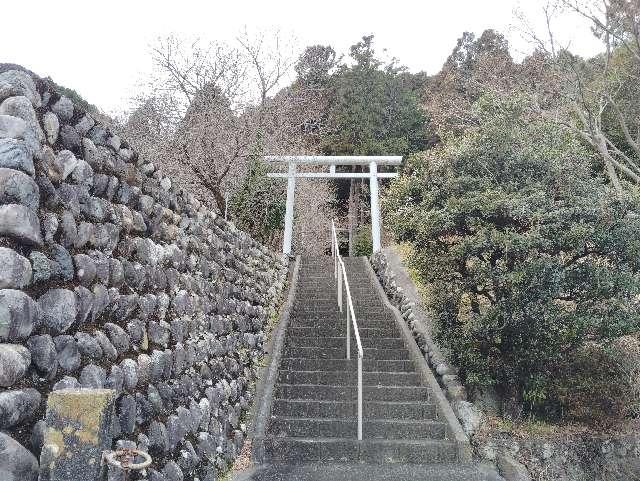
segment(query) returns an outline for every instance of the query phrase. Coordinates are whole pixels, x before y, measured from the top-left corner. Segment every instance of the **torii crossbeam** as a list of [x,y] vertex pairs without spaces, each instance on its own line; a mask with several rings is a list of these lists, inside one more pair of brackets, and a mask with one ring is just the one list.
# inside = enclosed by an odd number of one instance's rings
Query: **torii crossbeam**
[[[288,166],[288,173],[267,173],[268,177],[277,178],[288,178],[285,220],[285,228],[283,244],[283,254],[290,255],[292,248],[293,215],[296,178],[320,178],[349,179],[368,178],[370,183],[372,243],[374,253],[379,251],[381,247],[380,236],[380,217],[378,189],[378,178],[387,178],[396,177],[398,173],[377,173],[377,165],[400,165],[402,161],[402,156],[265,156],[265,160],[269,162],[286,162]],[[329,172],[297,172],[297,165],[329,165]],[[369,166],[369,172],[355,173],[336,172],[336,166],[352,166],[355,165]]]

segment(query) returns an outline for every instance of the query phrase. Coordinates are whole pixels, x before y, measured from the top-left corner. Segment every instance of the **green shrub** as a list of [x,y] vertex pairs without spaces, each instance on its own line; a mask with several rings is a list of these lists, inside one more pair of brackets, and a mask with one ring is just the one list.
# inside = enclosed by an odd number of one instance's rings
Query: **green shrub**
[[97,114],[99,113],[99,109],[95,105],[91,104],[87,101],[78,93],[74,90],[60,85],[55,85],[56,90],[60,95],[64,95],[74,102],[74,104],[81,106],[84,110],[90,113]]
[[550,414],[576,421],[605,423],[633,415],[637,407],[633,383],[626,365],[628,358],[621,349],[611,346],[603,347],[595,345],[590,345],[577,352],[562,365],[549,381],[549,399],[554,402],[547,403]]
[[431,287],[427,306],[434,315],[438,341],[451,352],[452,362],[461,367],[461,374],[469,387],[495,386],[503,396],[536,410],[559,402],[550,398],[554,375],[588,342],[602,343],[638,329],[637,297],[639,293],[640,229],[636,198],[618,199],[589,168],[589,154],[579,142],[555,124],[525,119],[523,99],[497,100],[485,97],[476,104],[480,124],[460,138],[447,141],[443,147],[410,158],[403,176],[395,181],[384,200],[385,217],[397,240],[412,243],[414,254],[412,265]]
[[242,181],[239,188],[229,199],[229,210],[231,218],[239,228],[249,233],[258,240],[268,245],[273,245],[275,237],[281,232],[284,221],[286,206],[286,197],[283,192],[285,184],[276,180],[267,177],[268,165],[257,155],[252,155],[249,160],[249,166],[247,174]]
[[354,256],[369,256],[372,254],[373,250],[371,232],[371,225],[361,225],[357,230],[354,237],[353,241],[354,245],[353,248],[353,252]]

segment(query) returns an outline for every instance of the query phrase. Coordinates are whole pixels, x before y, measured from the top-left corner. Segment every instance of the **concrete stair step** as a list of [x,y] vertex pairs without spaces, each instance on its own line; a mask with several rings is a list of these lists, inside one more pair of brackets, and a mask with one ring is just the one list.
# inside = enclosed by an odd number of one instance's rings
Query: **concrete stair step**
[[[336,314],[340,312],[340,310],[337,304],[333,302],[329,303],[326,306],[315,303],[304,304],[304,305],[299,304],[294,307],[291,312],[326,314]],[[359,314],[386,314],[387,312],[382,304],[378,305],[357,304],[354,301],[353,308],[357,316]],[[347,305],[346,300],[343,305],[343,312]]]
[[435,464],[369,464],[344,461],[338,462],[314,461],[305,463],[295,464],[279,463],[262,465],[242,472],[236,477],[232,477],[231,481],[383,481],[506,481],[495,470],[492,466],[484,464],[441,463]]
[[[337,329],[346,329],[346,318],[334,319],[330,319],[325,316],[317,318],[312,318],[296,316],[290,319],[290,327],[317,327]],[[398,332],[394,321],[390,319],[371,319],[364,317],[359,317],[356,313],[356,321],[359,329],[371,328],[376,329],[382,329],[392,327]]]
[[[310,337],[314,336],[323,337],[340,337],[346,335],[346,329],[344,323],[339,327],[327,327],[323,326],[303,327],[296,327],[292,326],[287,328],[287,337],[291,339],[299,337]],[[398,335],[397,327],[390,324],[382,328],[371,328],[359,326],[359,331],[362,339],[375,338],[389,338]]]
[[[317,371],[321,370],[330,371],[357,371],[357,359],[353,358],[349,360],[343,358],[337,359],[285,358],[281,359],[280,369],[292,371]],[[412,361],[406,360],[380,360],[363,358],[363,372],[415,372],[415,367]]]
[[[314,278],[300,279],[297,285],[296,294],[317,293],[328,295],[337,296],[337,282],[333,280],[329,280],[323,277]],[[305,298],[298,295],[296,297],[296,302],[307,298]]]
[[[321,288],[325,289],[331,287],[333,293],[337,293],[337,282],[332,278],[327,280],[326,275],[320,275],[317,277],[312,277],[300,278],[298,284],[297,283],[298,292],[305,289],[317,289]],[[352,293],[361,293],[373,295],[377,295],[368,279],[363,282],[355,282],[350,279],[349,284]]]
[[[305,293],[305,291],[316,291],[322,288],[331,288],[331,290],[325,293],[337,296],[337,284],[336,280],[318,279],[311,280],[307,279],[300,279],[297,285],[297,289],[296,293]],[[379,298],[377,293],[370,284],[354,285],[349,284],[352,295],[361,295]],[[303,298],[299,297],[295,300],[300,300]]]
[[[336,418],[310,418],[288,417],[275,417],[270,420],[268,434],[279,437],[326,438],[348,438],[357,437],[357,418],[344,419]],[[446,431],[446,425],[438,421],[393,420],[373,419],[367,417],[363,421],[363,438],[372,439],[445,439]]]
[[[297,304],[292,308],[292,312],[315,312],[320,313],[335,314],[336,312],[340,312],[337,302],[328,302],[326,306],[320,306],[315,303],[303,304]],[[391,312],[386,309],[382,304],[378,305],[376,304],[370,305],[358,303],[354,299],[354,311],[368,314],[373,316],[377,315],[381,315],[386,318]],[[343,312],[347,305],[346,298],[343,302]]]
[[295,464],[318,460],[375,463],[381,464],[398,463],[421,464],[454,462],[457,457],[455,442],[440,440],[400,440],[378,439],[364,439],[360,442],[356,439],[334,438],[281,438],[268,436],[265,440],[265,462],[286,462]]
[[[346,336],[347,328],[347,322],[345,318],[339,321],[329,322],[325,320],[304,320],[292,319],[290,322],[290,329],[313,329],[324,332],[339,332],[338,336],[326,336],[329,337],[342,337]],[[373,334],[382,332],[386,332],[386,338],[399,336],[399,331],[395,323],[387,321],[370,321],[357,319],[357,327],[362,339],[364,333],[369,332]],[[349,329],[352,337],[354,332],[353,325],[350,321]],[[310,337],[323,337],[319,335],[314,335]]]
[[[275,397],[279,399],[324,400],[334,401],[345,400],[355,400],[357,397],[357,386],[351,386],[323,385],[311,384],[284,384],[280,383],[276,387]],[[428,401],[430,396],[429,389],[423,386],[363,386],[363,398],[372,401]]]
[[[346,344],[346,335],[332,337],[318,337],[288,336],[287,341],[287,345],[291,347],[313,347],[336,348],[344,348]],[[363,348],[390,349],[405,349],[404,341],[399,337],[386,337],[374,339],[361,337]]]
[[[340,311],[338,305],[332,303],[331,306],[321,308],[313,305],[301,306],[297,306],[292,309],[291,313],[312,314],[337,315]],[[392,318],[387,314],[392,314],[385,310],[383,306],[371,306],[354,303],[354,311],[358,317],[365,315],[371,317],[379,316],[385,318]],[[343,307],[342,315],[346,316],[346,309],[347,305],[345,300]]]
[[[333,301],[337,304],[337,288],[334,286],[324,286],[310,287],[298,286],[296,293],[296,299],[295,304],[309,304],[315,301]],[[355,302],[358,300],[375,302],[379,303],[382,301],[372,289],[367,290],[351,289],[352,300]],[[343,299],[346,299],[346,291],[343,291]]]
[[[340,313],[339,307],[335,306],[329,309],[307,308],[293,308],[291,313],[298,313],[301,315],[306,315],[310,317],[334,317],[339,314],[342,316],[346,316],[346,301],[343,305],[343,312]],[[358,317],[368,317],[375,318],[392,319],[393,317],[392,313],[383,308],[373,309],[364,308],[354,305],[354,311]]]
[[[291,321],[314,322],[320,325],[333,324],[346,324],[346,311],[342,313],[338,312],[334,313],[314,313],[310,312],[302,313],[300,312],[292,313],[291,317]],[[364,315],[355,311],[357,323],[385,323],[395,326],[395,321],[393,317],[384,313],[380,313]]]
[[[299,289],[306,288],[311,288],[332,286],[334,294],[336,292],[338,284],[337,280],[333,278],[333,272],[306,274],[300,276],[297,284]],[[349,285],[352,290],[365,291],[371,294],[375,294],[375,291],[372,287],[369,279],[353,279],[349,277]],[[344,287],[344,282],[341,283]]]
[[308,271],[306,272],[300,272],[298,284],[300,287],[318,285],[330,285],[337,286],[337,281],[333,277],[333,271],[325,272],[312,272]]
[[[346,357],[346,346],[339,348],[309,347],[305,347],[287,346],[284,350],[283,357],[291,357],[317,359],[338,359]],[[363,348],[364,354],[364,359],[387,360],[409,360],[410,358],[408,350],[404,348],[398,349],[385,349]],[[352,355],[356,354],[356,341],[352,335],[351,343]]]
[[[276,416],[326,418],[350,418],[357,416],[357,405],[355,401],[327,401],[275,399],[273,404],[272,415]],[[403,402],[369,401],[365,399],[363,403],[363,417],[368,418],[411,420],[435,420],[437,416],[436,404],[421,401],[417,402],[407,401]]]
[[[353,371],[279,371],[278,381],[287,384],[354,385],[357,383],[357,372]],[[416,373],[398,372],[363,372],[363,385],[370,386],[420,386],[420,381],[419,377]]]
[[[299,296],[295,303],[307,303],[313,300],[323,302],[330,302],[337,303],[337,294],[335,289],[330,291],[324,291],[316,289],[310,290],[305,289],[303,290],[298,289],[296,293]],[[380,299],[377,295],[372,293],[369,291],[357,291],[351,290],[353,302],[374,302],[379,303]]]
[[[292,311],[291,316],[292,319],[307,320],[325,320],[328,322],[344,322],[346,319],[346,306],[342,313],[338,309],[334,312],[322,311]],[[394,318],[391,313],[381,311],[373,313],[364,313],[354,309],[357,321],[393,322]]]
[[309,298],[302,295],[320,295],[324,297],[330,298],[330,295],[337,299],[337,284],[334,282],[317,281],[311,282],[302,280],[297,284],[296,297],[296,302]]
[[[333,310],[293,309],[291,312],[292,317],[303,319],[324,319],[336,321],[346,318],[346,304],[342,312],[338,309]],[[354,308],[354,312],[358,320],[361,318],[371,318],[385,320],[393,319],[389,315],[388,317],[384,311],[378,311],[374,313],[370,312],[364,312]]]
[[[313,308],[317,311],[321,311],[325,310],[329,311],[338,308],[337,301],[334,299],[318,299],[318,301],[323,303],[326,302],[326,307],[322,307],[317,303],[313,302],[296,304],[296,309],[299,305],[305,308]],[[372,299],[353,299],[354,304],[354,308],[356,307],[361,310],[365,309],[369,306],[375,307],[376,310],[380,310],[384,312],[384,304],[379,304],[378,300]],[[342,305],[346,306],[346,300],[344,300]]]
[[[317,285],[325,286],[328,285],[337,286],[338,282],[333,277],[333,271],[328,273],[317,273],[311,276],[309,275],[300,276],[298,285],[301,287],[305,287],[309,286],[313,287]],[[371,293],[371,282],[368,277],[365,279],[350,278],[348,273],[349,283],[349,288],[353,287],[355,289],[368,289]]]

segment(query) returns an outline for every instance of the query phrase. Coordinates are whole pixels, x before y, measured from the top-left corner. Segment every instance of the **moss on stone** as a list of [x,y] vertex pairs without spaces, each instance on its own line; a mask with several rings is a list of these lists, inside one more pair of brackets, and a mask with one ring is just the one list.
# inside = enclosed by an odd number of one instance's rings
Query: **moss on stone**
[[[48,399],[48,412],[54,412],[57,417],[67,420],[70,424],[65,427],[60,435],[73,435],[82,443],[98,444],[98,433],[106,407],[113,399],[115,394],[114,390],[102,389],[82,390],[61,390],[52,392]],[[51,427],[47,434],[49,437],[49,432],[54,431]],[[77,429],[71,426],[78,425]]]

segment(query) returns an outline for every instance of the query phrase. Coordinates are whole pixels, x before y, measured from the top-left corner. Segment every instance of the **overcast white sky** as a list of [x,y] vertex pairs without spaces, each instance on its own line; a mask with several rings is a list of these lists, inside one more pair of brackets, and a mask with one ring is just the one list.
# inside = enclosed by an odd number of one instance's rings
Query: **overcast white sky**
[[[509,37],[516,56],[530,48],[511,27],[515,24],[513,9],[519,7],[542,30],[542,7],[547,0],[326,0],[308,1],[278,0],[264,1],[228,0],[109,0],[105,2],[86,0],[25,0],[19,1],[2,0],[3,24],[0,30],[0,62],[18,63],[43,76],[50,76],[58,83],[76,90],[89,101],[109,113],[117,113],[127,108],[131,97],[150,71],[149,45],[160,36],[171,33],[232,42],[236,34],[246,26],[249,31],[276,27],[295,35],[301,45],[329,44],[342,54],[364,34],[375,33],[377,50],[385,49],[413,71],[424,70],[431,74],[436,73],[464,30],[480,33],[487,28],[499,29]],[[582,55],[590,55],[598,51],[600,45],[592,37],[587,25],[575,16],[565,16],[556,23],[562,44],[570,43],[571,50]]]

